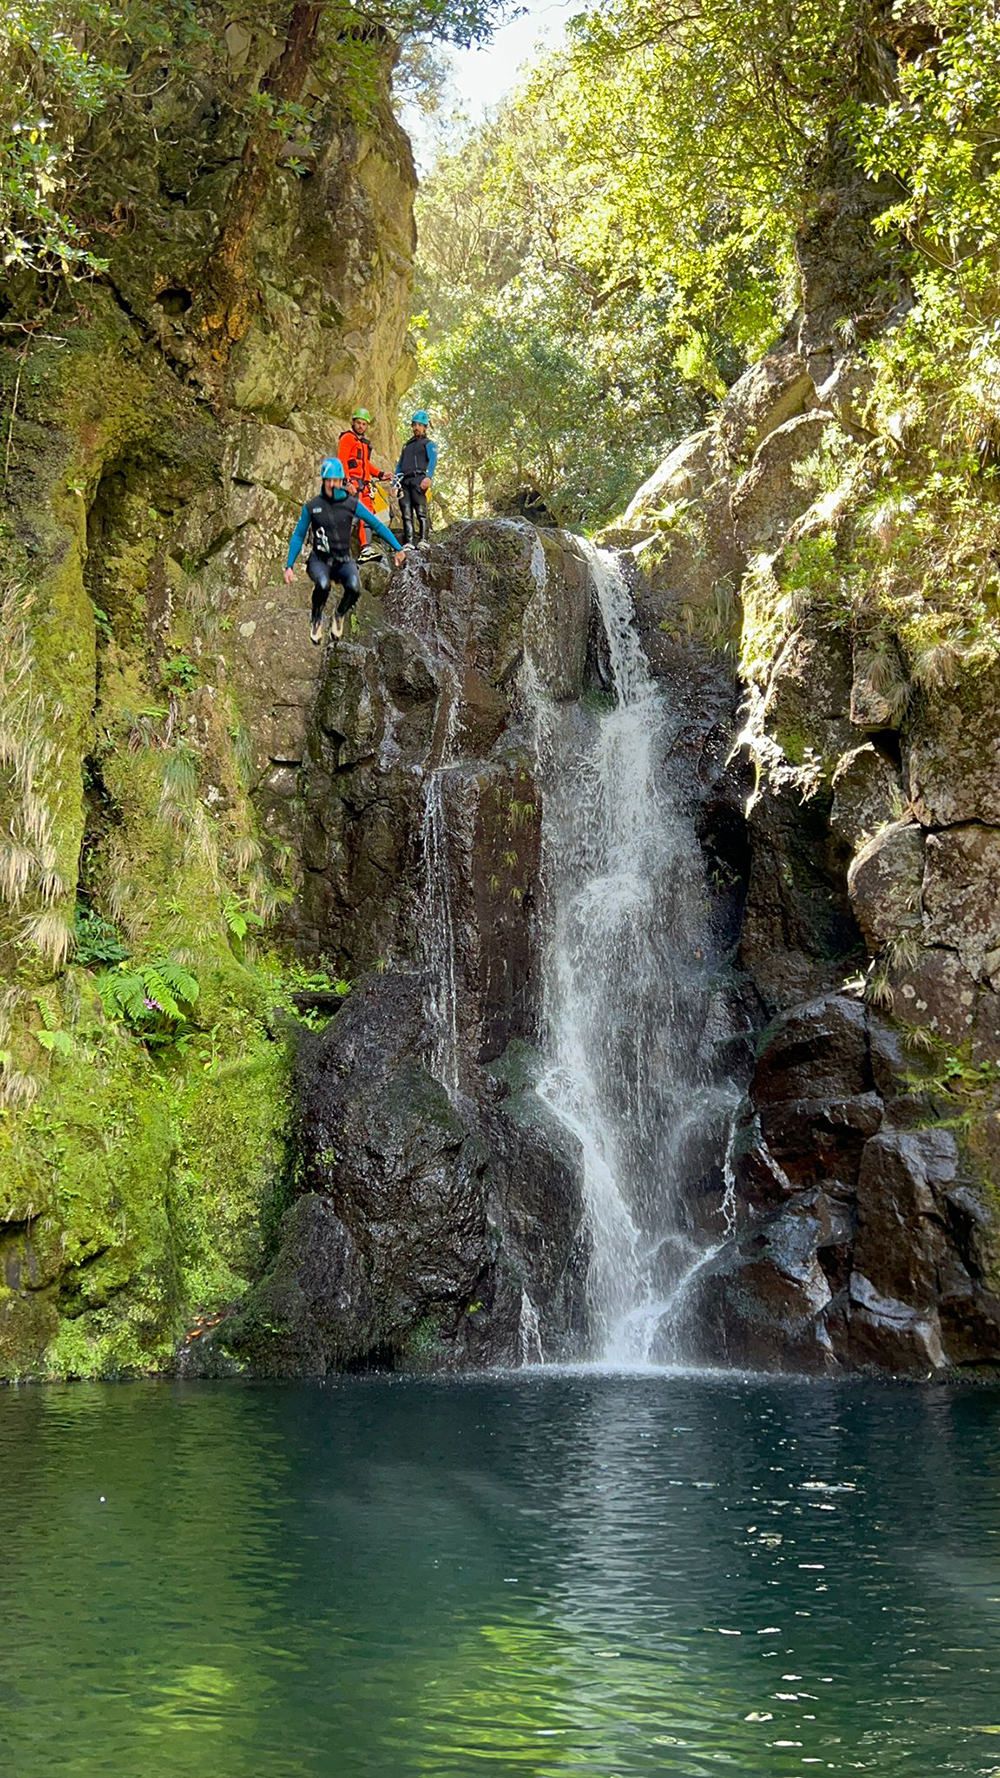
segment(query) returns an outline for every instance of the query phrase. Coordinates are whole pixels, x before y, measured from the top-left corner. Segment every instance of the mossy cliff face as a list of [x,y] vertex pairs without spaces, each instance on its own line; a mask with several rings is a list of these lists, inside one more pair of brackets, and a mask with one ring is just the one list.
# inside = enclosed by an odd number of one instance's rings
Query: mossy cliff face
[[[0,612],[3,682],[0,715],[0,1375],[87,1374],[161,1366],[191,1328],[233,1299],[259,1264],[269,1209],[285,1178],[290,1066],[286,1037],[289,973],[262,950],[297,873],[252,799],[260,727],[297,685],[307,709],[316,685],[303,589],[282,584],[283,553],[300,505],[356,400],[374,410],[376,443],[389,455],[397,397],[404,386],[414,183],[408,146],[388,111],[388,69],[371,49],[377,91],[369,123],[358,125],[336,83],[303,76],[318,124],[302,163],[254,181],[253,96],[289,46],[240,29],[204,68],[164,82],[151,135],[96,138],[89,148],[108,159],[107,201],[95,197],[94,228],[110,270],[51,304],[42,291],[10,290],[0,340],[4,501]],[[197,998],[165,1007],[147,970],[166,961],[197,981]],[[101,969],[140,979],[138,1007],[125,1014],[96,989]],[[283,645],[255,617],[263,606]]]
[[[296,1374],[365,1363],[458,1365],[581,1350],[587,1256],[576,1155],[531,1094],[539,1020],[539,798],[517,686],[525,641],[552,698],[578,706],[603,683],[584,563],[567,539],[504,522],[458,527],[395,577],[374,566],[343,646],[310,650],[304,580],[283,586],[284,545],[304,494],[356,398],[374,409],[383,454],[405,367],[413,171],[389,114],[362,130],[329,93],[304,165],[286,168],[255,133],[244,102],[290,47],[241,30],[227,41],[225,80],[166,83],[154,157],[117,144],[119,187],[98,216],[110,272],[49,309],[12,293],[0,353],[5,412],[0,755],[0,1375],[107,1374],[173,1365]],[[682,444],[638,494],[611,537],[632,554],[643,642],[679,709],[720,918],[732,936],[732,1000],[744,1013],[745,1110],[735,1150],[736,1229],[690,1291],[705,1358],[826,1370],[862,1366],[915,1373],[995,1363],[1000,1352],[997,1217],[1000,942],[994,890],[1000,845],[995,566],[1000,540],[989,484],[940,465],[897,399],[906,297],[855,247],[871,218],[832,194],[803,234],[804,321],[733,390],[714,424]],[[292,955],[368,979],[328,1028],[291,1051]],[[446,912],[454,978],[446,1007],[434,1008],[428,945]],[[720,1234],[719,1203],[692,1193],[691,1225]],[[325,1012],[335,996],[298,979]]]

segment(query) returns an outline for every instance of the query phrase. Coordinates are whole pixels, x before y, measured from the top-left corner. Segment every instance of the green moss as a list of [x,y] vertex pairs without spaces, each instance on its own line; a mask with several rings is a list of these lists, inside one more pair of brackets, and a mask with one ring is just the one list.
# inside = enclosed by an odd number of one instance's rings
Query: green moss
[[406,1335],[401,1348],[401,1356],[408,1367],[418,1371],[432,1371],[438,1367],[447,1350],[440,1321],[434,1314],[429,1314],[416,1324]]
[[783,729],[775,736],[787,761],[796,767],[800,767],[805,763],[807,756],[812,750],[812,738],[800,730],[792,729]]
[[[0,1226],[8,1231],[0,1249],[13,1288],[0,1308],[0,1375],[105,1375],[163,1368],[195,1314],[210,1314],[233,1302],[259,1267],[267,1228],[277,1213],[286,1168],[285,1147],[290,1105],[290,1061],[287,1044],[270,1037],[262,1017],[280,977],[273,965],[254,970],[236,965],[210,985],[216,1023],[192,1036],[181,1053],[158,1058],[121,1028],[99,1021],[86,994],[75,1026],[62,1007],[72,1050],[51,1056],[45,1091],[29,1110],[7,1111],[0,1125]],[[70,970],[63,1000],[78,974]]]

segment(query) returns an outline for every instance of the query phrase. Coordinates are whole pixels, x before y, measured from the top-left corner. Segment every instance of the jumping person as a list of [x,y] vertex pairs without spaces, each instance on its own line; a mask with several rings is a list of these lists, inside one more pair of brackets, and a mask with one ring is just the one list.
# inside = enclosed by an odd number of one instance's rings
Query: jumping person
[[429,414],[423,409],[415,411],[411,418],[412,436],[403,446],[395,472],[400,481],[400,502],[404,545],[412,545],[415,540],[419,543],[429,540],[430,530],[427,497],[435,470],[438,452],[436,443],[428,437]]
[[[338,442],[338,455],[343,464],[348,490],[371,505],[372,495],[371,480],[386,481],[391,480],[388,472],[377,467],[372,461],[370,444],[367,435],[371,420],[370,411],[358,406],[351,415],[351,427],[342,433]],[[358,537],[362,549],[367,548],[368,538],[365,524],[359,524]]]
[[333,637],[342,637],[345,617],[359,599],[361,588],[359,570],[349,551],[353,526],[363,518],[393,551],[396,567],[404,566],[406,558],[392,531],[347,488],[344,465],[338,458],[328,458],[321,463],[321,491],[304,505],[290,541],[284,575],[288,585],[294,581],[294,566],[311,528],[311,549],[306,570],[313,585],[310,637],[315,646],[322,641],[322,618],[333,580],[344,590],[330,625]]

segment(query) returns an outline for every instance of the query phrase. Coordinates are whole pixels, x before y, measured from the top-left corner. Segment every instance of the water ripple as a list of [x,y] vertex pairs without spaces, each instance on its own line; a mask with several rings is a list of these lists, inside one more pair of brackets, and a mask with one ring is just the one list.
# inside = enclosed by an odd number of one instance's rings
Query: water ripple
[[482,1769],[500,1778],[635,1778],[639,1776],[772,1778],[812,1771],[905,1778],[995,1773],[1000,1762],[1000,1397],[996,1392],[870,1388],[652,1371],[629,1375],[582,1368],[462,1381],[349,1381],[326,1387],[96,1386],[12,1393],[0,1398],[4,1612],[0,1618],[0,1771],[26,1778],[470,1778]]

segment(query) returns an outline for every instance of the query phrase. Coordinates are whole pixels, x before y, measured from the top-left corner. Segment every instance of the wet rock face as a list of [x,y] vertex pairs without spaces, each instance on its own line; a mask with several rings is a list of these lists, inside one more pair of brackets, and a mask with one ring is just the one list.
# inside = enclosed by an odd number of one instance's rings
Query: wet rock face
[[458,1017],[466,1050],[476,1059],[498,1055],[512,1038],[532,1036],[540,809],[519,695],[523,623],[532,600],[541,608],[530,620],[545,627],[555,696],[577,696],[582,686],[589,606],[583,563],[555,533],[543,546],[533,527],[509,523],[461,527],[390,575],[378,565],[363,569],[365,591],[345,641],[326,645],[294,768],[277,782],[262,770],[257,792],[269,828],[299,862],[299,893],[288,915],[287,932],[304,954],[330,954],[353,977],[390,957],[416,964],[427,954],[427,774],[438,774],[449,914],[453,927]]
[[965,1178],[955,1134],[931,1120],[942,1113],[933,1096],[899,1090],[904,1063],[895,1035],[856,1000],[828,994],[781,1017],[765,1036],[751,1083],[737,1169],[739,1224],[736,1238],[706,1270],[693,1307],[707,1358],[771,1368],[875,1368],[922,1375],[945,1366],[994,1362],[1000,1333],[1000,1298],[989,1284],[993,1256],[982,1235],[990,1220]]
[[482,1076],[478,1096],[452,1100],[423,1062],[429,1048],[423,977],[413,973],[381,976],[353,996],[325,1034],[303,1047],[300,1059],[302,1190],[284,1218],[273,1263],[241,1312],[219,1335],[223,1348],[265,1374],[299,1375],[373,1364],[438,1368],[517,1363],[538,1356],[539,1337],[550,1355],[571,1347],[582,1333],[582,1286],[586,1255],[576,1171],[551,1132],[522,1114],[516,1099]]
[[540,998],[538,916],[540,805],[520,683],[526,638],[546,693],[559,703],[580,698],[587,677],[591,594],[588,568],[570,539],[509,521],[459,527],[391,576],[379,566],[364,569],[365,593],[348,637],[324,651],[287,780],[262,770],[256,791],[270,829],[301,859],[301,890],[288,919],[289,934],[304,953],[331,952],[352,978],[378,964],[320,1039],[304,1043],[297,1068],[303,1187],[284,1220],[271,1266],[238,1318],[214,1342],[257,1370],[312,1374],[350,1365],[507,1365],[581,1349],[586,1255],[576,1157],[525,1083],[504,1085],[524,1070],[505,1061],[538,1038]]
[[[350,975],[378,962],[321,1037],[303,1043],[298,1070],[301,1187],[286,1215],[266,1275],[210,1347],[260,1371],[289,1375],[368,1365],[455,1367],[577,1355],[588,1349],[584,1289],[588,1257],[576,1146],[531,1090],[541,1026],[540,803],[527,710],[538,693],[585,725],[587,696],[606,698],[611,672],[592,612],[591,566],[571,538],[519,524],[493,522],[456,528],[392,576],[373,568],[350,636],[324,652],[288,805],[270,811],[302,858],[302,887],[288,926],[305,953],[329,947]],[[738,776],[727,763],[734,690],[729,672],[670,650],[660,663],[676,694],[671,770],[681,755],[702,820],[705,850],[719,866],[718,915],[736,933],[742,863]],[[521,682],[526,649],[537,687]]]

